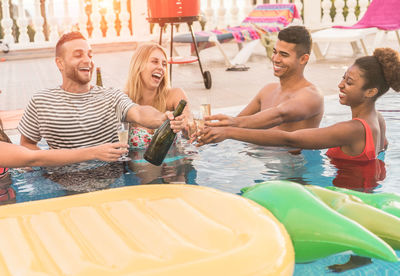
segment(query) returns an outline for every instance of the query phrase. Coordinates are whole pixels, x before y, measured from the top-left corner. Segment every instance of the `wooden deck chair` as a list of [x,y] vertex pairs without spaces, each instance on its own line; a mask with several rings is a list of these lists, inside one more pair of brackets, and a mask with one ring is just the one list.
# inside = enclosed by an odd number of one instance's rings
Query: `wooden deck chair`
[[[382,40],[384,35],[389,31],[394,31],[400,44],[400,38],[399,34],[400,24],[400,17],[398,14],[400,7],[400,0],[373,0],[370,4],[364,16],[355,24],[351,26],[334,26],[330,29],[326,29],[312,33],[313,43],[313,50],[317,60],[325,58],[328,51],[329,47],[332,42],[350,42],[352,45],[354,54],[360,52],[356,41],[360,42],[365,55],[368,55],[368,51],[365,44],[364,39],[370,35],[375,35],[375,38],[373,48],[379,45]],[[318,43],[320,42],[328,42],[328,45],[324,52],[321,52]]]
[[[229,70],[244,70],[248,68],[243,64],[248,60],[260,38],[260,30],[267,32],[276,33],[296,20],[300,21],[300,16],[295,4],[262,4],[255,7],[243,21],[239,26],[225,28],[208,31],[195,32],[198,49],[202,50],[213,46],[217,46],[224,58]],[[221,44],[230,41],[237,41],[240,50],[233,60],[229,59]],[[192,51],[194,48],[193,42],[190,34],[180,34],[173,37],[174,42],[183,43],[192,43]],[[250,41],[250,42],[242,46],[245,41]]]

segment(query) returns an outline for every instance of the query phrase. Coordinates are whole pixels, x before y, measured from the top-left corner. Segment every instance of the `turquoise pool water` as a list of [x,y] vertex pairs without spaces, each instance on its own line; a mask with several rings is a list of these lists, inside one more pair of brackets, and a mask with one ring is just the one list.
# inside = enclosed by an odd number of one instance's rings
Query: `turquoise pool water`
[[[143,161],[143,151],[130,152],[133,162],[108,164],[103,162],[90,162],[58,168],[35,168],[31,171],[13,170],[12,175],[12,187],[16,193],[16,202],[42,199],[123,186],[157,183],[185,183],[212,187],[232,193],[239,193],[241,188],[266,180],[287,179],[301,183],[323,186],[333,185],[371,192],[400,192],[400,186],[398,169],[400,161],[400,148],[398,140],[400,133],[399,114],[400,96],[393,92],[389,92],[376,105],[386,119],[389,144],[388,151],[379,157],[383,160],[368,167],[350,167],[346,164],[332,164],[324,154],[326,150],[306,150],[298,155],[292,155],[285,149],[261,147],[231,140],[199,148],[195,148],[180,141],[170,152],[163,167],[155,167]],[[325,258],[309,264],[296,264],[295,275],[330,275],[328,266],[347,262],[350,254],[344,253]],[[341,273],[341,275],[400,275],[400,262],[393,264],[373,259],[371,264]],[[328,125],[351,118],[349,108],[339,105],[337,95],[325,98],[325,115],[322,122],[322,126]],[[223,112],[235,114],[239,108],[234,108]]]

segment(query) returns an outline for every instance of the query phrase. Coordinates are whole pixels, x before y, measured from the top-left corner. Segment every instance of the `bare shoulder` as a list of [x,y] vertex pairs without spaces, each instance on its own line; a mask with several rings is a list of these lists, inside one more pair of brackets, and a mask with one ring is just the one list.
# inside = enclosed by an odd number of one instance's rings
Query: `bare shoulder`
[[262,87],[260,91],[264,91],[273,90],[277,88],[278,88],[278,87],[280,84],[276,82],[274,83],[269,83],[267,84],[263,87]]
[[179,88],[172,88],[168,90],[168,98],[175,99],[175,98],[180,100],[181,99],[187,99],[186,93],[185,93],[183,89]]
[[310,83],[309,84],[309,85],[299,88],[297,92],[296,91],[296,96],[315,102],[319,102],[319,103],[323,102],[324,97],[323,96],[322,92],[314,85]]
[[173,108],[174,109],[182,99],[188,101],[187,95],[186,94],[183,89],[179,88],[172,88],[168,90],[167,99],[167,106],[172,106]]
[[261,88],[259,92],[258,91],[258,95],[262,95],[263,96],[267,94],[272,93],[278,89],[280,85],[279,83],[268,83],[268,84]]
[[358,120],[350,120],[346,121],[337,123],[334,125],[332,126],[334,127],[341,130],[342,133],[350,134],[355,135],[365,135],[365,129],[363,123]]
[[305,92],[305,94],[313,95],[314,96],[323,97],[323,95],[320,89],[313,84],[312,83],[308,83],[308,85],[304,85],[306,86],[300,88],[299,91]]

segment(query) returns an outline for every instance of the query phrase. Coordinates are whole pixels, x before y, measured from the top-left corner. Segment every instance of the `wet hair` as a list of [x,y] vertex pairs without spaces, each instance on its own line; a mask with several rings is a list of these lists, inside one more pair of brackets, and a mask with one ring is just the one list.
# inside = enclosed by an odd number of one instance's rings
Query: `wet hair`
[[11,143],[11,141],[4,131],[2,121],[0,118],[0,141],[2,142],[6,142]]
[[387,92],[391,88],[397,92],[400,92],[400,53],[390,48],[376,48],[372,56],[368,56],[362,57],[357,59],[354,64],[361,70],[364,83],[363,89],[377,88],[378,92],[375,99]]
[[81,39],[86,40],[86,39],[80,32],[76,31],[73,32],[70,32],[63,35],[61,37],[58,41],[56,45],[55,53],[57,58],[58,57],[61,56],[63,52],[62,50],[62,46],[67,42],[74,40]]
[[[138,48],[134,53],[130,62],[129,68],[128,79],[125,87],[125,91],[131,99],[134,102],[139,104],[140,101],[143,97],[143,90],[144,84],[141,76],[141,72],[143,72],[150,56],[153,51],[158,49],[162,52],[166,60],[168,59],[165,49],[158,44],[154,43],[145,43]],[[157,90],[156,98],[151,105],[161,112],[166,112],[167,105],[166,107],[167,94],[170,88],[168,70],[165,70],[164,76]]]
[[296,44],[295,48],[297,57],[299,57],[305,54],[311,54],[312,39],[310,34],[308,30],[303,26],[290,26],[280,31],[278,35],[278,39],[285,42],[290,43]]

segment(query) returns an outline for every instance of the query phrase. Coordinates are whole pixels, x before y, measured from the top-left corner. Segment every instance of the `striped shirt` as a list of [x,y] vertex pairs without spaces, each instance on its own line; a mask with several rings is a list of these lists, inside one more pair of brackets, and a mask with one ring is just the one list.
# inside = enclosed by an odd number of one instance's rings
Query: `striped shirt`
[[76,148],[92,146],[110,142],[118,142],[117,129],[117,123],[124,120],[128,111],[134,104],[127,95],[118,89],[95,86],[89,92],[83,93],[73,93],[65,91],[60,87],[53,89],[46,89],[34,94],[29,103],[19,124],[18,129],[22,135],[36,142],[44,138],[52,149],[64,148]]

